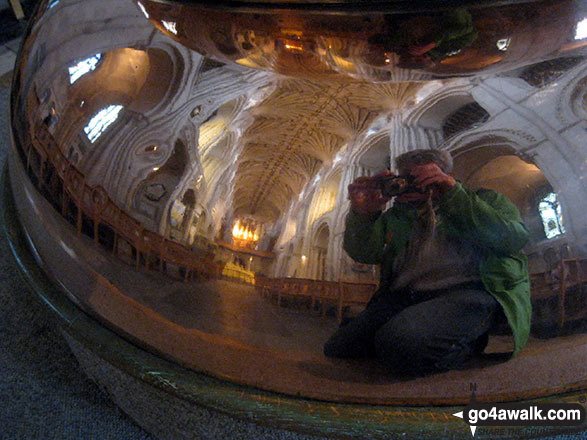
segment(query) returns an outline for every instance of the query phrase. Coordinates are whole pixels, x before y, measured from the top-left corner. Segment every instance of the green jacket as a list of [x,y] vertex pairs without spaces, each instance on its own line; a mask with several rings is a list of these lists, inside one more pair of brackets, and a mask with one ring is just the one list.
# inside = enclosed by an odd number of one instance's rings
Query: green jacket
[[[481,279],[488,292],[492,294],[501,305],[513,333],[515,347],[514,356],[527,342],[530,330],[531,316],[530,285],[526,256],[520,252],[528,240],[528,232],[516,207],[502,194],[488,190],[474,192],[457,183],[451,190],[444,194],[437,203],[437,216],[442,219],[438,226],[447,235],[472,243],[481,252],[480,273]],[[393,277],[392,270],[394,258],[407,246],[416,212],[412,208],[397,204],[374,219],[366,219],[351,211],[347,216],[343,247],[350,257],[361,263],[380,265],[381,278],[378,293],[388,291]]]

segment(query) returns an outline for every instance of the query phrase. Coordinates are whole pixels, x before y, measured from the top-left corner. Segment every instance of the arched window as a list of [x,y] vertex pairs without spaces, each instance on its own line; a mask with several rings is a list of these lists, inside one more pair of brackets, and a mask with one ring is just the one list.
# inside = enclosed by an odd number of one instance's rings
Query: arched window
[[547,239],[552,239],[565,233],[563,222],[561,207],[557,199],[556,193],[552,192],[543,197],[538,204],[539,215],[540,215],[544,227],[544,231]]
[[90,142],[94,143],[111,124],[115,122],[118,117],[120,112],[124,107],[121,105],[110,105],[110,106],[101,110],[92,118],[84,129],[85,132]]
[[96,69],[102,57],[101,53],[96,53],[96,54],[73,65],[68,68],[70,79],[70,84],[74,83],[80,78],[86,74]]
[[475,102],[470,102],[460,107],[446,118],[442,127],[443,134],[445,139],[465,130],[476,128],[488,120],[490,115],[485,109]]
[[563,57],[541,62],[528,67],[521,72],[520,77],[522,79],[534,87],[540,88],[548,85],[554,82],[566,72],[581,63],[585,58],[580,56],[578,57]]

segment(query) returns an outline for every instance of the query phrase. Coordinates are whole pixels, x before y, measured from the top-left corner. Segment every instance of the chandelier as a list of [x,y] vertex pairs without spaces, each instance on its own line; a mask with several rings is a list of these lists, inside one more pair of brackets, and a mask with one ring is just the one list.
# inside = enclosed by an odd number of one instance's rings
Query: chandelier
[[261,223],[249,218],[240,218],[235,221],[232,230],[233,243],[236,247],[250,249],[255,249],[262,233],[262,225]]

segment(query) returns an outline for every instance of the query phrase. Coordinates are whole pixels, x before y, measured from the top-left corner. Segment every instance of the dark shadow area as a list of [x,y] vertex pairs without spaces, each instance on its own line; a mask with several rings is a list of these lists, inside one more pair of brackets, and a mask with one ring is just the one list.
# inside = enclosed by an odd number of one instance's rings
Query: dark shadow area
[[31,15],[38,1],[39,0],[21,0],[20,2],[25,15],[25,19],[19,20],[17,19],[13,11],[10,7],[0,10],[0,44],[3,44],[19,37],[25,29],[27,20]]

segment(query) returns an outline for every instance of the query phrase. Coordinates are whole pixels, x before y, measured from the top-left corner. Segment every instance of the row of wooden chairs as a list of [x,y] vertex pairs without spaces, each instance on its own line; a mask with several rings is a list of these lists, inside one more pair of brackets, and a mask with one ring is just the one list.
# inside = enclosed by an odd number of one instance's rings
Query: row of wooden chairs
[[306,302],[310,310],[319,309],[323,317],[330,306],[335,308],[337,323],[341,322],[346,308],[352,306],[365,306],[371,298],[377,287],[377,282],[345,280],[332,281],[297,278],[280,278],[256,277],[256,286],[261,295],[267,298],[276,298],[278,310],[282,307],[284,299]]
[[[587,294],[584,287],[587,283],[587,258],[561,258],[557,261],[554,261],[548,270],[539,272],[531,273],[530,278],[532,293],[532,297],[534,301],[544,301],[551,297],[554,299],[550,303],[554,307],[553,312],[556,313],[556,320],[559,327],[563,328],[569,320],[573,320],[581,316],[586,317],[585,304],[587,304]],[[574,288],[575,292],[569,296],[569,289]],[[580,285],[584,286],[581,288],[574,287]]]
[[[75,166],[70,163],[60,150],[46,126],[40,124],[36,128],[29,149],[26,153],[26,167],[28,174],[33,173],[39,190],[49,198],[53,198],[52,203],[60,207],[62,216],[71,219],[80,235],[85,232],[93,237],[96,244],[104,244],[100,234],[105,228],[113,233],[112,249],[115,255],[119,256],[122,241],[129,245],[137,267],[143,263],[148,269],[156,263],[161,271],[166,271],[168,263],[176,266],[186,282],[196,277],[207,279],[220,277],[220,268],[209,255],[197,255],[185,245],[165,238],[155,232],[145,229],[141,223],[119,208],[109,196],[103,186],[91,186],[86,183],[85,177]],[[91,223],[91,232],[86,232],[83,224]],[[60,189],[56,195],[56,188]]]
[[[570,288],[574,286],[580,285],[584,286],[587,282],[587,258],[570,258],[561,260],[561,276],[560,285],[559,308],[559,326],[562,328],[567,320],[567,293]],[[585,295],[579,295],[580,307],[571,307],[570,310],[576,310],[585,317],[585,310],[584,306],[586,301]]]

